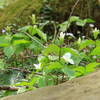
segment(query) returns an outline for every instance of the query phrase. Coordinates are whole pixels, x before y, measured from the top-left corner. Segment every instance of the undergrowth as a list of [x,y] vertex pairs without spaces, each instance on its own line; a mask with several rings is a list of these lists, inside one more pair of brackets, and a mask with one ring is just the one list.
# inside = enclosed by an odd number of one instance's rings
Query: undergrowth
[[[18,91],[14,92],[13,92],[9,90],[3,91],[1,96],[4,96],[12,94],[20,93],[42,87],[61,84],[62,83],[71,79],[86,75],[94,71],[99,68],[100,64],[100,42],[99,38],[100,30],[95,27],[93,23],[95,22],[93,20],[88,18],[84,20],[76,16],[72,16],[66,21],[60,24],[52,21],[47,21],[43,23],[39,23],[37,20],[35,15],[32,15],[31,19],[32,21],[32,25],[28,25],[18,29],[14,29],[11,25],[6,27],[2,31],[2,35],[0,35],[0,55],[1,53],[0,60],[0,70],[7,73],[9,72],[13,73],[9,79],[8,79],[9,81],[10,79],[9,86],[13,87],[18,87]],[[86,26],[90,28],[90,32],[87,33],[90,34],[91,38],[90,37],[82,36],[77,37],[73,36],[76,34],[67,32],[71,28],[69,27],[73,24],[80,27],[84,27]],[[51,23],[52,23],[54,27],[55,30],[53,35],[48,36],[43,30],[46,25],[50,24]],[[77,32],[82,33],[77,30]]]

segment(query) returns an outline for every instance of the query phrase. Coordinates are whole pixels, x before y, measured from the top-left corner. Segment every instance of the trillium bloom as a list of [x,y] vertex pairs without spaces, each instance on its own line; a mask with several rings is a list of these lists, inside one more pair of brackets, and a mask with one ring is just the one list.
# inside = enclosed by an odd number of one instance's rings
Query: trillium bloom
[[100,30],[96,28],[93,30],[93,35],[95,40],[98,36],[100,32]]
[[66,36],[70,36],[74,38],[76,37],[72,34],[74,33],[66,33]]
[[2,33],[5,33],[7,31],[4,29],[2,29]]
[[65,34],[66,33],[61,32],[60,35],[59,39],[62,40],[64,40]]
[[92,29],[94,26],[94,24],[89,24],[89,25]]
[[93,31],[93,33],[99,33],[100,31],[99,29],[95,28]]
[[74,63],[73,59],[71,59],[71,53],[66,53],[62,58],[67,62],[71,64],[75,64]]
[[35,68],[37,69],[41,69],[41,63],[37,64],[34,64]]

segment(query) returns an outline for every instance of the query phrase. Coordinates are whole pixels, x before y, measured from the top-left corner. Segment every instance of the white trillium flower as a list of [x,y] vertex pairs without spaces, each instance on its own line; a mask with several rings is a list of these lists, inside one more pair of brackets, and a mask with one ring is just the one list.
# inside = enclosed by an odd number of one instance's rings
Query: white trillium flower
[[93,30],[93,33],[100,33],[100,30],[96,28]]
[[4,29],[2,29],[2,33],[5,33],[7,31]]
[[66,33],[61,32],[60,35],[59,39],[64,40],[65,34]]
[[37,69],[41,69],[41,63],[37,64],[34,64],[35,68]]
[[71,55],[72,57],[71,53],[66,53],[62,58],[67,62],[71,64],[75,64],[74,63],[73,59],[71,59]]
[[66,36],[70,36],[74,38],[76,37],[72,34],[74,33],[66,33]]
[[94,24],[89,24],[89,25],[92,29],[94,26]]

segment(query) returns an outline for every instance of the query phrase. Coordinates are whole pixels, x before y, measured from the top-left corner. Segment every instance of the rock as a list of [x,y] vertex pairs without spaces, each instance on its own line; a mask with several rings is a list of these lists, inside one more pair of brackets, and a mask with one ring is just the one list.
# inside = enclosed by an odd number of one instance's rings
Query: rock
[[83,77],[72,80],[69,81],[64,83],[57,86],[53,86],[42,88],[32,91],[27,92],[25,93],[12,96],[7,97],[0,99],[1,100],[100,100],[100,70],[98,71],[93,73],[86,76],[83,76]]

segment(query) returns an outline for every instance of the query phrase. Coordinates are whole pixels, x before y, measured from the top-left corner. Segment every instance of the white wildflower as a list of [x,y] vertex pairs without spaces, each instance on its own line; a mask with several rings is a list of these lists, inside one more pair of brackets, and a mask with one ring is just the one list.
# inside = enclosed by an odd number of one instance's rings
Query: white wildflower
[[64,40],[65,34],[66,33],[61,32],[59,38],[60,40]]
[[89,25],[92,29],[94,26],[94,24],[89,24]]
[[67,62],[71,64],[75,64],[74,63],[73,59],[71,59],[71,55],[72,57],[71,53],[66,53],[62,58]]
[[37,64],[34,64],[35,68],[37,69],[41,69],[41,63]]
[[7,31],[3,29],[2,28],[2,33],[5,33]]
[[76,37],[72,34],[74,33],[66,33],[66,36],[70,36],[74,38]]

